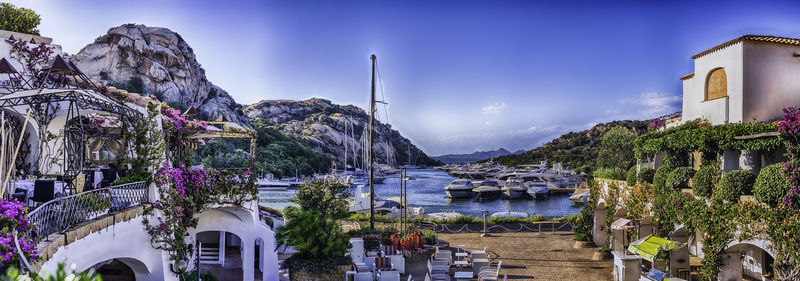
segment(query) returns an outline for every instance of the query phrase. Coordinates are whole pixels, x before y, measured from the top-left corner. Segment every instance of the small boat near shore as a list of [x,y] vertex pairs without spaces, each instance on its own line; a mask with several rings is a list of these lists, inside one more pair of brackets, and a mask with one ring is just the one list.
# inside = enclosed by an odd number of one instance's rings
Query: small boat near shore
[[576,192],[568,198],[575,204],[586,204],[590,195],[590,191],[584,191],[580,192]]
[[446,193],[448,198],[469,198],[473,196],[473,190],[475,187],[471,181],[463,179],[458,179],[453,181],[449,184],[444,187]]
[[475,199],[480,201],[481,200],[488,200],[495,199],[499,198],[502,193],[501,189],[498,182],[493,180],[486,180],[482,181],[480,185],[472,190],[475,194]]

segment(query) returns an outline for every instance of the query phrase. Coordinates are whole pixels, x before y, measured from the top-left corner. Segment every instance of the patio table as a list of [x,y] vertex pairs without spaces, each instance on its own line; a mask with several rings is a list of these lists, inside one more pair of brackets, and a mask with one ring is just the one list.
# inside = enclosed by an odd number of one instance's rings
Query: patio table
[[[34,190],[35,180],[19,180],[15,182],[15,187],[19,189],[27,190],[26,198],[32,198],[34,194]],[[63,194],[63,190],[65,183],[60,181],[54,181],[54,194]]]
[[458,267],[466,267],[468,264],[468,262],[464,260],[459,260],[454,262],[454,265]]
[[467,271],[457,271],[459,272],[455,272],[454,277],[455,279],[460,280],[471,280],[474,275],[473,276],[473,272]]

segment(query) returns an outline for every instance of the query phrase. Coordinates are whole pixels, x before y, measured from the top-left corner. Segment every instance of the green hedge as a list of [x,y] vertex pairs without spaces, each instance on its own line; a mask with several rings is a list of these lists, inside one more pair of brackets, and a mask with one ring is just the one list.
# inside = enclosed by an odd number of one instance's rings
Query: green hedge
[[697,172],[694,176],[692,181],[693,183],[692,190],[694,195],[698,196],[707,197],[711,197],[713,193],[713,188],[719,181],[720,176],[720,172],[718,166],[710,165],[703,165]]
[[628,186],[632,186],[636,184],[636,167],[634,166],[628,170],[626,178],[626,182]]
[[778,204],[790,189],[790,185],[787,183],[787,179],[782,174],[783,164],[777,163],[766,167],[761,170],[757,178],[753,187],[753,193],[757,201],[773,206]]
[[751,195],[756,176],[751,172],[746,170],[734,170],[723,175],[717,188],[714,192],[714,196],[719,199],[731,202],[738,202],[740,195]]
[[595,171],[594,176],[600,178],[616,180],[626,180],[627,175],[625,171],[621,169],[617,168],[600,168]]
[[648,183],[652,184],[655,171],[651,168],[647,167],[644,167],[639,170],[637,177],[637,181],[640,183]]
[[655,172],[653,178],[653,182],[654,188],[658,188],[666,186],[665,185],[665,183],[669,175],[672,170],[672,168],[668,166],[660,166]]
[[672,170],[669,174],[665,182],[665,188],[674,190],[678,190],[686,188],[689,188],[688,184],[690,179],[694,176],[695,172],[691,167],[679,167]]

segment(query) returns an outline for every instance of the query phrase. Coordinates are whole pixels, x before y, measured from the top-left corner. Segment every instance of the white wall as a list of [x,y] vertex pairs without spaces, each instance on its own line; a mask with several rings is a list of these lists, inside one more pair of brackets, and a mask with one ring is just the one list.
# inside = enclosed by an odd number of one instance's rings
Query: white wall
[[759,121],[770,121],[782,118],[782,108],[789,106],[800,106],[800,57],[794,57],[794,54],[800,54],[800,47],[780,44],[744,41],[744,68],[745,72],[744,81],[744,120],[748,121],[754,118]]
[[133,269],[137,280],[165,280],[161,251],[153,248],[150,244],[150,236],[145,232],[142,222],[142,216],[123,222],[119,223],[89,235],[68,245],[59,248],[52,258],[44,263],[40,269],[40,273],[54,273],[60,262],[65,262],[68,267],[75,263],[77,271],[88,270],[98,263],[113,259],[120,259]]
[[[695,60],[695,76],[683,81],[683,115],[682,120],[689,121],[696,119],[704,119],[714,124],[724,124],[726,120],[730,122],[740,122],[744,119],[742,114],[743,78],[743,61],[742,57],[743,49],[742,43],[737,43],[701,57]],[[727,78],[727,98],[723,98],[705,101],[705,86],[707,77],[710,71],[720,67],[725,70]],[[726,109],[726,102],[728,107],[728,116],[725,115]]]

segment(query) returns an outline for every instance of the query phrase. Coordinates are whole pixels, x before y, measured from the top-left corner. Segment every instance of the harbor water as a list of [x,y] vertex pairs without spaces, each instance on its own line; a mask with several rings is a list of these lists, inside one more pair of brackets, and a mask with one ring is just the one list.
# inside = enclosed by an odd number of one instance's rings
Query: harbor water
[[[583,205],[575,205],[568,199],[569,195],[550,195],[549,199],[543,200],[504,200],[500,199],[477,202],[471,199],[449,199],[444,192],[444,186],[456,178],[449,176],[446,172],[429,169],[413,169],[408,171],[408,175],[414,179],[408,181],[407,185],[409,205],[423,207],[426,214],[439,212],[454,211],[465,215],[480,216],[482,211],[486,210],[491,213],[508,211],[528,213],[530,215],[543,215],[550,218],[573,215],[579,213]],[[261,205],[269,206],[275,208],[283,208],[294,204],[288,201],[295,195],[296,190],[291,189],[286,191],[263,191],[259,193],[259,201]],[[375,184],[376,195],[382,199],[400,196],[400,178],[398,174],[390,175],[382,184]]]

